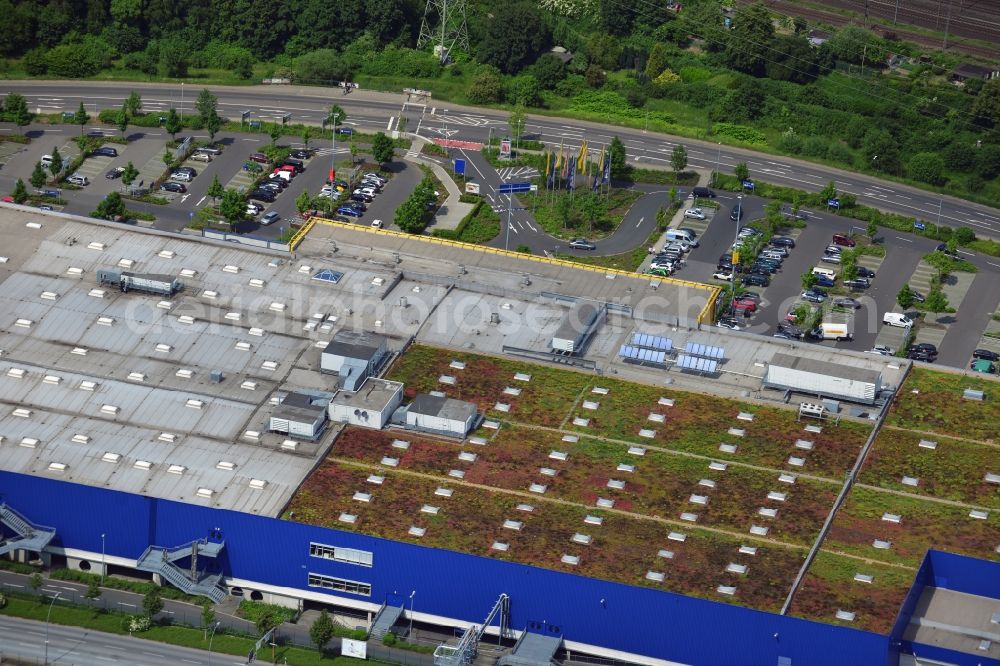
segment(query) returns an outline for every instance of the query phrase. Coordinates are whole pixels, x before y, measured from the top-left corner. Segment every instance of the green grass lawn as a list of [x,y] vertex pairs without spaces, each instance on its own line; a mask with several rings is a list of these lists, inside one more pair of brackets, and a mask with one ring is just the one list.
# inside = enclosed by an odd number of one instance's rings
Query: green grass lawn
[[[643,196],[642,192],[629,189],[611,188],[608,196],[594,195],[582,188],[572,193],[565,191],[542,191],[518,196],[547,233],[556,237],[567,239],[582,236],[593,239],[606,237],[616,230],[627,212],[636,201]],[[591,225],[586,216],[586,201],[595,196],[600,204],[595,207],[595,217]],[[568,221],[564,224],[560,206],[567,205],[568,200]]]

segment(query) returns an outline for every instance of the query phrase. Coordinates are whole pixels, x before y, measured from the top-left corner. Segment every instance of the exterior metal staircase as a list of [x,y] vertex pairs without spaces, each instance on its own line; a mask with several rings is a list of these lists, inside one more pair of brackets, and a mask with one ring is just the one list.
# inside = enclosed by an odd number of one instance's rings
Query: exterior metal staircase
[[[158,574],[169,583],[189,594],[205,596],[218,603],[228,595],[227,590],[220,585],[222,578],[222,573],[210,574],[197,571],[197,558],[202,557],[216,558],[224,548],[224,542],[205,539],[200,539],[176,548],[165,548],[157,546],[151,546],[146,549],[137,561],[137,569]],[[190,558],[192,566],[189,570],[182,569],[174,563]]]
[[0,504],[0,522],[17,535],[8,539],[0,539],[0,556],[19,550],[41,552],[51,541],[54,537],[56,532],[55,528],[34,525],[9,506],[5,504]]
[[476,658],[478,651],[478,645],[487,628],[494,619],[499,619],[499,632],[501,637],[507,637],[511,634],[509,626],[510,612],[509,608],[510,602],[509,596],[505,593],[500,595],[497,601],[481,627],[473,625],[465,632],[456,646],[440,645],[434,650],[433,657],[435,666],[469,666]]
[[369,633],[370,638],[381,640],[395,625],[404,612],[404,606],[391,606],[384,602],[373,620]]

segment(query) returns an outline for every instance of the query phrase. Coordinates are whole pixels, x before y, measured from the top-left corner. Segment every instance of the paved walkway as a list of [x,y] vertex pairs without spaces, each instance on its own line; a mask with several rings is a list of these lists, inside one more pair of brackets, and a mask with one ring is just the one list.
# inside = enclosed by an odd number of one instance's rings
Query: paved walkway
[[420,152],[424,145],[431,142],[417,135],[410,134],[413,141],[411,148],[406,154],[404,159],[419,164],[429,167],[447,190],[449,196],[439,209],[432,224],[431,229],[455,229],[464,217],[472,211],[474,204],[460,202],[461,191],[444,166],[438,161],[442,158],[435,158],[425,155]]

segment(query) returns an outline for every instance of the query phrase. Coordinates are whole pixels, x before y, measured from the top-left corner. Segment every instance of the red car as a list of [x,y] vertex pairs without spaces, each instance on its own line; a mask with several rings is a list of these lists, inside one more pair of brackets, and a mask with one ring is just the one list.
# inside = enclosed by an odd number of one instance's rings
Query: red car
[[14,199],[12,196],[8,195],[4,196],[1,200],[4,202],[10,203],[14,203]]
[[739,310],[744,310],[750,312],[755,312],[757,308],[757,304],[751,300],[747,300],[735,299],[732,303],[732,307]]
[[849,236],[842,234],[834,234],[832,237],[833,244],[840,246],[852,247],[856,247],[856,242]]
[[268,164],[270,160],[269,160],[267,156],[261,153],[253,153],[249,155],[249,160],[260,163],[264,164]]

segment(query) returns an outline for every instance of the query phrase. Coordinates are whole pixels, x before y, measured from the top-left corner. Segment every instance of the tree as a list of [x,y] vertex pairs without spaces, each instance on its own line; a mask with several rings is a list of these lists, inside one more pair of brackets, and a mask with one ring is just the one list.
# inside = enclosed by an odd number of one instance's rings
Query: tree
[[310,638],[317,647],[321,655],[326,646],[332,639],[334,635],[334,625],[330,616],[325,607],[310,629]]
[[987,128],[992,127],[1000,123],[1000,79],[993,78],[984,84],[973,103],[970,113],[975,123]]
[[469,87],[467,95],[472,102],[479,104],[499,103],[503,100],[505,92],[501,72],[496,68],[485,64],[476,73]]
[[171,167],[174,161],[174,157],[173,153],[169,148],[165,148],[165,151],[162,157],[162,159],[166,167]]
[[30,177],[29,176],[29,181],[36,190],[41,188],[46,183],[47,179],[45,171],[40,162],[36,162],[36,164]]
[[212,198],[214,203],[218,203],[218,200],[224,195],[225,191],[219,179],[217,174],[216,174],[206,192],[206,194]]
[[118,112],[115,119],[116,125],[120,132],[123,139],[128,126],[129,116],[124,103],[122,107]]
[[38,573],[33,573],[29,578],[29,585],[34,593],[37,594],[44,583],[43,577]]
[[51,154],[52,160],[49,166],[49,169],[52,175],[55,176],[62,171],[64,161],[58,150],[58,147],[54,147]]
[[549,43],[548,23],[544,18],[535,4],[522,1],[503,0],[493,5],[492,12],[503,19],[491,21],[479,44],[478,57],[480,61],[495,67],[505,74],[516,73],[534,61]]
[[271,139],[271,146],[274,147],[277,141],[283,134],[283,130],[281,126],[276,123],[272,123],[269,128],[269,135]]
[[97,209],[91,213],[91,217],[102,219],[111,220],[123,216],[126,210],[124,202],[118,192],[111,192],[99,203]]
[[562,228],[567,228],[571,219],[573,210],[573,203],[569,196],[565,194],[559,194],[556,203],[556,211],[562,224]]
[[592,232],[594,223],[604,212],[604,207],[598,194],[592,192],[582,196],[579,201],[580,211],[584,219],[587,221],[589,230]]
[[656,42],[653,46],[646,63],[645,70],[646,77],[650,80],[654,80],[662,73],[666,70],[669,64],[668,55],[668,51],[666,45],[660,42]]
[[944,183],[945,179],[945,165],[944,160],[940,154],[929,152],[923,152],[915,155],[910,158],[907,164],[907,171],[909,176],[913,179],[934,185],[940,185]]
[[295,200],[295,204],[297,211],[301,214],[310,208],[312,199],[307,191],[303,191]]
[[946,246],[949,253],[953,255],[957,254],[959,242],[958,238],[953,234],[946,243]]
[[868,238],[873,243],[877,234],[878,226],[875,220],[873,219],[868,222],[866,231]]
[[88,583],[87,590],[85,594],[85,598],[90,599],[96,602],[100,597],[102,593],[98,580],[92,578]]
[[674,174],[675,182],[683,170],[687,167],[688,161],[688,156],[685,147],[679,144],[674,147],[671,156],[671,164]]
[[123,183],[126,188],[130,187],[140,173],[131,161],[129,161],[122,172],[121,178]]
[[566,78],[566,67],[562,60],[551,53],[547,53],[542,55],[531,68],[531,72],[542,89],[547,90],[553,89],[562,81]]
[[256,627],[259,634],[264,634],[275,628],[282,622],[281,617],[273,608],[265,608],[256,619]]
[[165,131],[171,136],[172,140],[176,140],[176,134],[182,130],[182,121],[175,108],[170,108],[167,114],[165,122]]
[[209,133],[210,141],[214,142],[214,137],[221,127],[221,118],[214,112],[209,115],[205,124],[205,128]]
[[537,107],[542,105],[541,89],[535,77],[529,74],[526,74],[515,77],[508,82],[506,98],[516,105]]
[[880,128],[874,128],[865,133],[862,143],[862,155],[861,159],[864,167],[871,167],[878,171],[897,174],[899,170],[899,141],[887,130]]
[[304,146],[307,151],[309,147],[309,143],[311,139],[313,134],[313,130],[311,126],[304,125],[301,133],[301,137]]
[[214,609],[210,601],[206,599],[202,602],[201,618],[204,634],[204,639],[207,640],[209,627],[215,622],[216,614]]
[[195,105],[201,125],[206,128],[209,123],[209,119],[214,115],[217,116],[218,106],[218,101],[216,96],[207,89],[203,89],[199,94],[196,100]]
[[84,128],[90,119],[89,115],[86,112],[83,102],[81,101],[77,110],[74,116],[74,122],[80,126],[81,136]]
[[77,145],[80,152],[81,156],[85,157],[89,154],[90,138],[81,134],[73,139]]
[[142,108],[142,102],[141,97],[137,92],[133,90],[126,99],[124,103],[124,106],[130,118],[134,118],[141,114]]
[[741,182],[749,179],[749,170],[747,162],[740,162],[735,165],[735,175],[737,179]]
[[947,297],[939,287],[931,290],[927,296],[923,305],[927,311],[935,314],[949,311],[949,305]]
[[827,184],[820,192],[819,195],[824,202],[825,202],[831,199],[837,198],[837,189],[835,181],[831,180]]
[[524,131],[526,123],[526,116],[524,106],[519,103],[512,111],[508,118],[508,123],[511,133],[513,139],[516,145],[518,143]]
[[143,610],[147,618],[151,620],[160,612],[163,611],[164,603],[161,597],[159,588],[154,586],[149,589],[144,596],[143,601]]
[[336,124],[342,124],[348,116],[341,106],[334,104],[329,109],[326,120],[329,125],[333,126],[336,117]]
[[769,12],[759,1],[751,5],[737,9],[725,53],[726,62],[731,68],[756,76],[762,76],[770,56],[768,49],[774,35],[774,29]]
[[611,34],[620,37],[628,35],[632,32],[636,17],[634,8],[629,4],[619,3],[612,0],[599,0],[596,5],[600,28]]
[[906,310],[912,306],[915,300],[912,290],[908,284],[904,284],[903,286],[897,294],[896,301],[903,310]]
[[16,204],[22,204],[27,200],[28,194],[24,183],[22,179],[18,178],[11,196]]
[[243,216],[246,210],[246,203],[242,194],[236,190],[231,188],[224,191],[219,207],[220,213],[226,220],[230,224],[231,230],[235,230],[236,224]]
[[596,89],[602,87],[606,80],[606,76],[602,68],[594,62],[585,69],[584,77],[589,87]]
[[609,153],[611,175],[617,179],[626,175],[628,170],[626,160],[625,145],[619,137],[614,136],[608,147],[608,155]]
[[392,161],[394,154],[394,141],[382,132],[378,132],[375,136],[372,142],[372,155],[376,162],[383,164]]
[[18,128],[23,127],[30,123],[31,117],[25,98],[18,93],[8,93],[5,99],[4,106],[5,111]]
[[801,282],[803,289],[812,289],[816,284],[819,277],[810,270],[805,272],[801,276]]
[[349,147],[351,158],[352,165],[357,162],[357,156],[360,150],[353,139],[350,144]]

